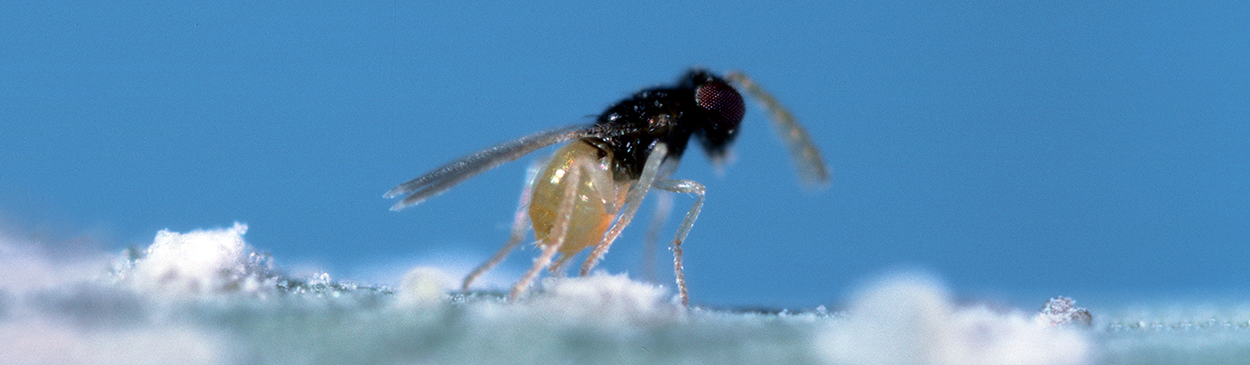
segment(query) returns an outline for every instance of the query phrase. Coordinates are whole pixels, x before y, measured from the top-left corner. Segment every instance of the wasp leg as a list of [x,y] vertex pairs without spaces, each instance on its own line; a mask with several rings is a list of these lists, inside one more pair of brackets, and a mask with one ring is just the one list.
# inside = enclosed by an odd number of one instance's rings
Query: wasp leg
[[644,240],[644,254],[642,266],[642,272],[647,281],[652,282],[656,282],[654,264],[660,231],[666,222],[670,213],[671,213],[673,200],[672,194],[657,194],[656,208]]
[[515,300],[526,291],[535,277],[540,273],[542,269],[550,264],[553,257],[564,244],[571,221],[572,212],[575,204],[582,171],[582,167],[578,166],[569,170],[564,191],[560,204],[557,217],[552,229],[547,238],[554,238],[554,242],[547,242],[542,246],[543,250],[542,254],[536,258],[532,267],[513,287],[509,296],[510,300]]
[[633,184],[627,195],[623,210],[615,223],[601,241],[588,256],[581,269],[579,275],[585,276],[596,266],[599,259],[605,254],[612,243],[620,234],[624,227],[628,225],[636,213],[641,202],[657,178],[658,172],[667,153],[667,145],[658,142],[653,148],[645,164],[639,179]]
[[562,255],[557,259],[549,266],[548,270],[551,275],[557,277],[563,277],[564,273],[563,270],[569,259],[573,258],[573,255]]
[[520,244],[529,227],[529,222],[527,212],[532,195],[534,180],[541,166],[541,162],[535,161],[527,170],[524,186],[518,202],[518,207],[514,217],[509,241],[489,260],[481,264],[465,277],[461,288],[461,292],[467,292],[471,283],[506,258],[508,254]]
[[674,265],[676,281],[683,307],[688,304],[689,299],[684,277],[682,259],[683,255],[681,245],[685,240],[700,212],[704,201],[705,193],[705,187],[700,183],[689,180],[662,180],[655,183],[655,188],[676,193],[685,193],[698,195],[696,201],[683,220],[681,225],[677,232],[672,244],[674,257]]

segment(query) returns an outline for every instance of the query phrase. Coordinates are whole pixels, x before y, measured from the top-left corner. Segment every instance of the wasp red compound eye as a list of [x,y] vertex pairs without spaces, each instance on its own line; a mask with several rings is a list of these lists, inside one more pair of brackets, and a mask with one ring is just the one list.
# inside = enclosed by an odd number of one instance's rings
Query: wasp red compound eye
[[721,82],[712,82],[700,86],[696,92],[696,99],[699,106],[712,114],[709,118],[712,124],[711,129],[731,129],[741,122],[745,109],[743,98],[733,87]]

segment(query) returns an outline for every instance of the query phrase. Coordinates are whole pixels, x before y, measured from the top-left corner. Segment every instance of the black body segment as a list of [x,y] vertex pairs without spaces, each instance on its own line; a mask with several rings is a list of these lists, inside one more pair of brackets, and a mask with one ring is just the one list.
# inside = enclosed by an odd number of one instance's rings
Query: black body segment
[[742,96],[724,80],[703,70],[692,70],[683,76],[675,87],[661,87],[642,90],[615,104],[598,117],[596,124],[621,133],[614,136],[591,137],[611,149],[617,160],[617,172],[621,179],[637,179],[641,173],[643,165],[656,141],[668,145],[669,159],[680,159],[686,148],[691,135],[698,135],[706,151],[714,157],[722,155],[735,136],[745,110]]

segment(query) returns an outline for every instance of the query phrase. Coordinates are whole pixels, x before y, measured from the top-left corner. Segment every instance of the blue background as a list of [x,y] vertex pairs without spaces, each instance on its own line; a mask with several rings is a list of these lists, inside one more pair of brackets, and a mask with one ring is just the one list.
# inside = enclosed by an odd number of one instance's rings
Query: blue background
[[[69,247],[85,240],[110,250],[148,244],[158,229],[183,231],[247,222],[249,243],[273,254],[281,266],[323,268],[338,278],[395,281],[413,264],[434,264],[465,271],[503,243],[528,158],[487,173],[414,208],[395,213],[381,193],[442,163],[493,144],[556,126],[579,123],[637,89],[672,81],[689,66],[746,71],[792,110],[811,133],[835,174],[830,188],[810,194],[800,189],[782,146],[757,108],[749,111],[729,170],[719,178],[698,150],[690,150],[675,177],[702,181],[708,188],[707,203],[685,247],[688,281],[695,304],[806,307],[837,303],[859,280],[901,267],[926,269],[945,277],[960,294],[1036,304],[1051,295],[1161,295],[1198,292],[1243,292],[1250,287],[1250,162],[1250,5],[1244,2],[1069,2],[741,3],[695,4],[680,2],[523,5],[300,2],[292,5],[132,3],[97,5],[12,1],[0,5],[0,217],[10,229]],[[606,257],[602,269],[643,277],[641,241],[649,208]],[[517,252],[490,281],[506,284],[525,268],[536,250]],[[671,283],[670,259],[660,251],[657,282]],[[666,237],[692,199],[678,195]]]

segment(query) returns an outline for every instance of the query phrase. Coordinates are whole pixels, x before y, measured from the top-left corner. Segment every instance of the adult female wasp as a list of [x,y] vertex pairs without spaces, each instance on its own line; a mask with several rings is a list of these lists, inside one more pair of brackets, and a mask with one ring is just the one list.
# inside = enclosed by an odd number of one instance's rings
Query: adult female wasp
[[384,195],[388,198],[409,194],[391,209],[402,209],[441,193],[471,177],[547,146],[571,141],[555,153],[534,177],[527,180],[509,242],[491,259],[465,277],[462,288],[466,290],[474,279],[498,263],[525,237],[527,215],[542,253],[530,269],[512,288],[510,298],[521,296],[542,269],[549,266],[552,273],[560,273],[568,260],[587,248],[593,248],[581,267],[582,276],[589,272],[633,218],[642,200],[652,188],[673,192],[695,194],[697,199],[681,224],[672,243],[676,279],[683,306],[689,302],[684,280],[681,246],[701,210],[705,190],[702,184],[689,180],[669,179],[693,135],[717,166],[723,163],[746,110],[743,99],[733,84],[755,98],[768,112],[773,125],[787,146],[800,178],[806,185],[816,187],[828,183],[829,174],[815,146],[795,118],[770,95],[741,73],[729,73],[722,78],[701,69],[693,69],[682,76],[675,85],[645,89],[615,104],[599,115],[594,124],[569,126],[544,131],[486,149],[452,162],[394,188]]

